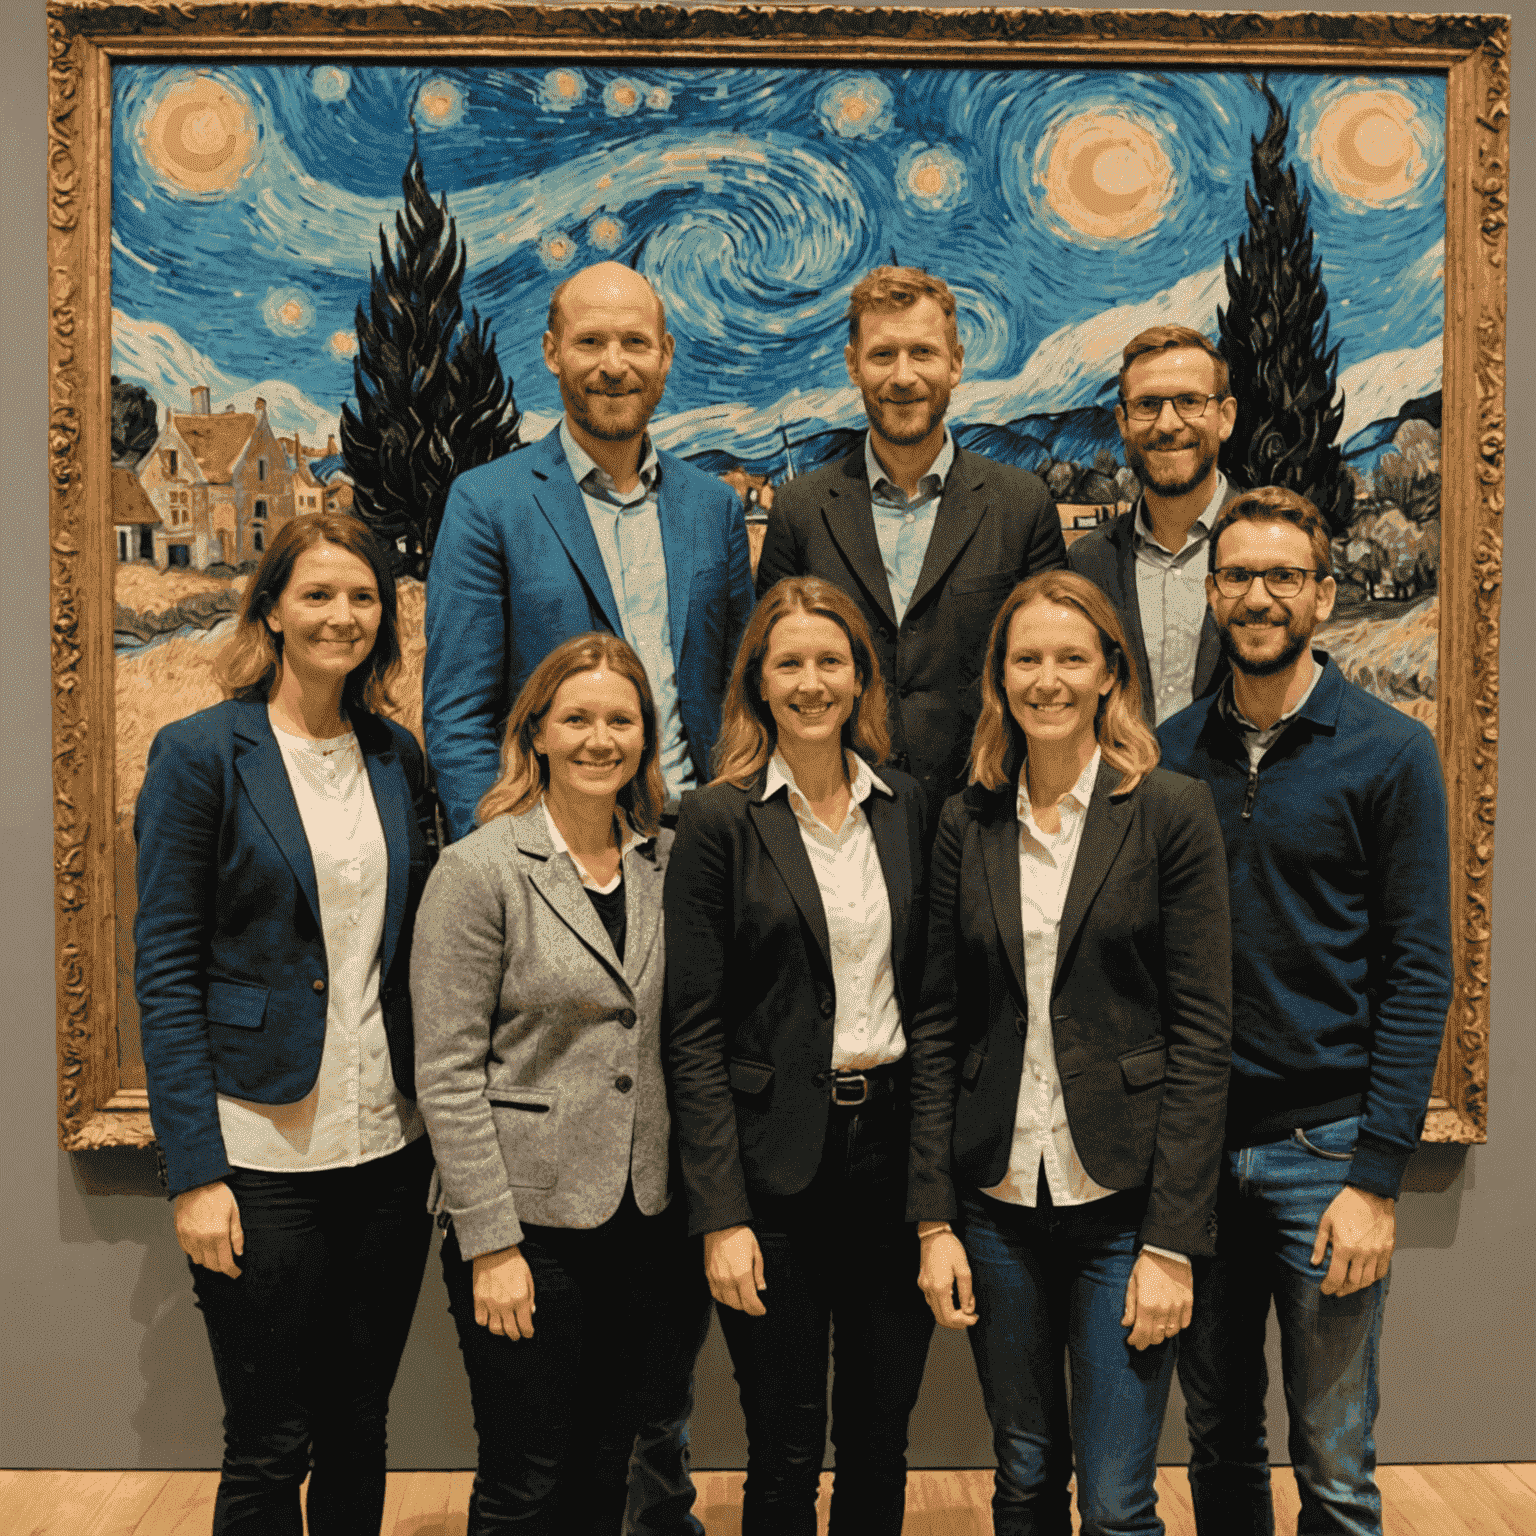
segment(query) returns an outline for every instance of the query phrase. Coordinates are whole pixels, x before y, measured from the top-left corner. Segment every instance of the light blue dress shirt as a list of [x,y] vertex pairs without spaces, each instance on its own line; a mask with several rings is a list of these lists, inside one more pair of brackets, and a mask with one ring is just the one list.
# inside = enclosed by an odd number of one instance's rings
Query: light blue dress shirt
[[611,477],[582,449],[562,419],[559,429],[563,450],[586,507],[619,614],[623,636],[637,653],[649,679],[657,714],[661,771],[669,798],[677,798],[696,782],[681,716],[669,617],[667,575],[658,504],[662,470],[654,446],[646,439],[638,484],[626,494],[618,492]]
[[911,500],[890,478],[875,452],[871,432],[866,431],[865,460],[875,529],[898,623],[903,619],[919,577],[936,518],[944,485],[955,459],[955,445],[947,426],[940,451]]

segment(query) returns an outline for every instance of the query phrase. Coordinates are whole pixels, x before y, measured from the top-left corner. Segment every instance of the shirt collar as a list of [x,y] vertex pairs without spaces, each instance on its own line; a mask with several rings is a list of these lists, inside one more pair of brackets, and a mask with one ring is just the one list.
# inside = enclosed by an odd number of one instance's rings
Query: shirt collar
[[[621,859],[632,850],[650,841],[650,837],[635,829],[622,809],[618,809],[620,824],[627,834],[620,850]],[[569,848],[548,808],[547,803],[541,798],[540,804],[544,815],[550,839],[555,853],[569,854]],[[572,855],[579,876],[582,869]]]
[[[1209,537],[1220,508],[1228,493],[1228,483],[1223,473],[1218,470],[1214,489],[1211,498],[1190,529],[1186,539],[1186,549],[1190,542]],[[1144,496],[1138,499],[1134,524],[1134,532],[1138,541],[1155,545],[1159,548],[1165,549],[1154,533],[1147,517]]]
[[1241,735],[1265,730],[1277,732],[1306,708],[1324,674],[1328,653],[1313,649],[1313,674],[1308,686],[1296,704],[1282,715],[1270,728],[1259,728],[1244,716],[1236,704],[1232,678],[1229,674],[1218,695],[1218,706],[1230,727]]
[[[1086,810],[1090,803],[1094,786],[1102,760],[1102,749],[1096,746],[1094,753],[1073,785],[1060,799],[1072,802],[1072,808],[1080,813]],[[1027,762],[1020,770],[1017,788],[1016,816],[1033,834],[1038,830],[1034,818],[1027,785]]]
[[[873,446],[873,432],[866,429],[864,449],[866,476],[872,495],[880,492],[882,487],[888,486],[895,491],[900,491],[879,460]],[[947,478],[955,460],[956,452],[953,438],[946,424],[942,445],[936,457],[923,477],[922,482],[936,476],[941,488]]]
[[[874,789],[889,797],[893,794],[888,785],[880,779],[866,761],[850,750],[845,750],[853,804],[862,803]],[[780,752],[775,750],[770,760],[765,778],[762,799],[766,800],[785,787],[804,800],[806,798],[796,782],[791,768]]]
[[[595,476],[598,487],[613,496],[618,497],[612,477],[595,462],[580,445],[569,428],[568,421],[562,416],[559,426],[560,441],[573,477],[580,488],[590,476]],[[653,489],[660,476],[659,457],[647,431],[643,438],[639,474],[641,483],[647,492]]]

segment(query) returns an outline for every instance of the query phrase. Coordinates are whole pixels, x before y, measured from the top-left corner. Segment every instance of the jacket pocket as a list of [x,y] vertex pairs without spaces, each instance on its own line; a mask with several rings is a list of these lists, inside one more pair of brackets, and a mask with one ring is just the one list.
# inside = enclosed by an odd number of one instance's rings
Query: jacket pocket
[[961,1083],[967,1091],[973,1090],[987,1058],[987,1053],[979,1048],[972,1048],[967,1055],[961,1069]]
[[733,1059],[728,1063],[729,1083],[733,1090],[748,1095],[755,1095],[766,1090],[775,1072],[773,1065],[744,1060]]
[[1152,1047],[1142,1047],[1120,1058],[1120,1065],[1125,1085],[1132,1089],[1144,1088],[1164,1080],[1166,1069],[1166,1046],[1160,1042]]
[[234,982],[211,980],[208,985],[206,1004],[206,1016],[211,1023],[237,1028],[254,1030],[262,1027],[270,989]]
[[522,1188],[549,1189],[555,1184],[558,1168],[560,1091],[513,1087],[499,1090],[487,1089],[485,1096],[491,1109],[509,1185]]

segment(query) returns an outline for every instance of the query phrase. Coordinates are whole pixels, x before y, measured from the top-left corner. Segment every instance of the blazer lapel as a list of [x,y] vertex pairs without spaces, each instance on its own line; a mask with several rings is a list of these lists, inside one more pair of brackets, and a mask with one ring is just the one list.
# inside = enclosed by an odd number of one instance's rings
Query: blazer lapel
[[675,667],[681,668],[692,582],[701,541],[696,526],[699,508],[689,493],[680,462],[671,455],[659,455],[660,477],[657,488],[657,505],[665,563],[671,649]]
[[832,477],[823,506],[823,517],[848,566],[869,597],[884,613],[894,629],[896,622],[894,603],[874,527],[871,498],[865,468],[863,443],[842,462],[840,474]]
[[906,819],[894,798],[874,788],[865,800],[864,808],[872,833],[885,882],[891,921],[891,948],[892,970],[904,1016],[908,1016],[908,1005],[917,1002],[900,996],[911,907],[913,880],[906,829]]
[[1009,814],[999,805],[996,813],[980,821],[978,829],[994,921],[1002,947],[1014,976],[1018,997],[1027,1001],[1026,965],[1023,943],[1019,856],[1019,830],[1016,816]]
[[801,837],[798,823],[784,792],[765,800],[749,800],[749,814],[767,851],[815,939],[828,973],[832,970],[828,929],[819,888]]
[[410,824],[414,812],[406,779],[386,728],[377,725],[371,718],[354,722],[386,844],[388,871],[381,976],[388,976],[403,922],[409,882]]
[[633,849],[624,859],[626,902],[626,919],[624,969],[632,987],[640,978],[661,930],[662,908],[662,872],[655,859],[654,843],[643,849]]
[[1120,771],[1106,762],[1100,762],[1073,871],[1064,902],[1058,933],[1057,957],[1053,988],[1089,908],[1104,882],[1129,828],[1132,812],[1130,796],[1112,798],[1112,791],[1121,778]]
[[553,911],[627,989],[628,982],[608,934],[585,891],[569,857],[555,858],[541,806],[515,818],[515,837],[519,850],[529,858],[528,878]]
[[531,467],[534,481],[533,500],[555,532],[614,634],[623,632],[615,597],[582,494],[574,481],[560,442],[558,427],[526,451],[540,455]]
[[986,482],[985,460],[957,448],[948,483],[943,493],[923,563],[908,606],[908,613],[914,612],[925,596],[940,583],[974,533],[989,504]]
[[1139,601],[1139,591],[1136,577],[1135,520],[1140,514],[1140,500],[1132,508],[1116,551],[1115,569],[1120,588],[1117,605],[1124,619],[1132,661],[1136,667],[1142,692],[1144,714],[1149,722],[1155,720],[1156,702],[1152,694],[1150,667]]
[[245,704],[236,734],[239,742],[235,767],[253,807],[284,856],[318,926],[321,914],[312,856],[282,754],[268,721],[265,703]]

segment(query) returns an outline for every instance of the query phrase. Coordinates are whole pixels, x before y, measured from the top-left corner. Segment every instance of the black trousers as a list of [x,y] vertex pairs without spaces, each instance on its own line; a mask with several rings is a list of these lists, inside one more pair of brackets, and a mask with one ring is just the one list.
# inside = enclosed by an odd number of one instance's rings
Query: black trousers
[[192,1264],[194,1290],[205,1319],[224,1407],[225,1447],[212,1536],[301,1536],[300,1484],[313,1472],[305,1501],[310,1536],[378,1536],[385,1495],[386,1413],[419,1292],[431,1230],[425,1201],[433,1161],[426,1136],[392,1154],[351,1168],[284,1174],[237,1169],[226,1179],[237,1200],[246,1246],[235,1278]]
[[815,1536],[815,1500],[826,1440],[829,1337],[833,1379],[831,1436],[836,1460],[829,1529],[838,1536],[899,1536],[904,1514],[908,1421],[919,1392],[934,1320],[917,1283],[919,1254],[914,1225],[904,1221],[908,1147],[905,1095],[900,1090],[858,1107],[832,1107],[818,1171],[808,1189],[788,1198],[751,1194],[756,1235],[764,1256],[766,1317],[755,1317],[723,1305],[717,1309],[739,1386],[748,1435],[748,1468],[744,1493],[743,1536]]
[[[581,1230],[525,1225],[520,1251],[532,1271],[536,1311],[532,1338],[512,1340],[475,1323],[472,1263],[463,1259],[451,1227],[441,1249],[445,1280],[469,1379],[478,1443],[478,1461],[467,1536],[515,1530],[522,1536],[618,1536],[624,1516],[630,1456],[641,1428],[667,1416],[686,1397],[707,1299],[698,1239],[688,1240],[681,1200],[659,1216],[642,1216],[628,1189],[616,1214],[598,1228]],[[692,1490],[675,1515],[685,1529]]]

